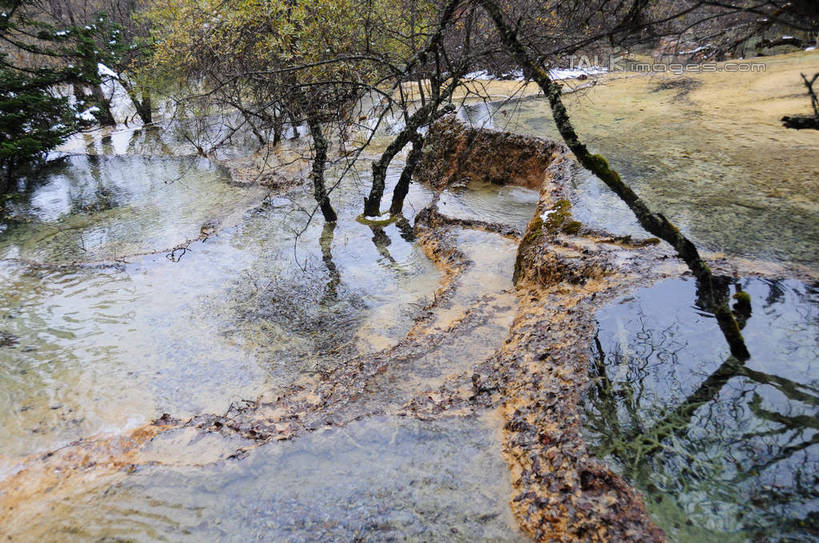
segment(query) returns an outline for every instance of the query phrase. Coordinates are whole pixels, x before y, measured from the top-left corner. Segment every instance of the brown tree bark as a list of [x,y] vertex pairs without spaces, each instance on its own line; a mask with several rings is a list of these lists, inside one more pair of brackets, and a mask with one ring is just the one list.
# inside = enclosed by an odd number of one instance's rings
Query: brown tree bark
[[307,122],[314,144],[314,155],[312,168],[310,176],[313,183],[314,193],[314,197],[320,208],[326,222],[337,222],[337,215],[329,200],[324,181],[324,175],[329,145],[323,133],[321,125],[318,119],[315,115],[308,115]]
[[364,203],[364,216],[380,216],[380,203],[384,193],[387,169],[393,159],[413,138],[419,128],[429,121],[434,109],[439,103],[431,102],[418,110],[408,118],[406,125],[388,146],[379,159],[372,166],[373,178],[370,192]]
[[424,139],[416,132],[412,137],[412,147],[398,182],[393,192],[390,210],[390,215],[397,215],[402,212],[404,200],[409,190],[411,179],[417,165],[421,158]]

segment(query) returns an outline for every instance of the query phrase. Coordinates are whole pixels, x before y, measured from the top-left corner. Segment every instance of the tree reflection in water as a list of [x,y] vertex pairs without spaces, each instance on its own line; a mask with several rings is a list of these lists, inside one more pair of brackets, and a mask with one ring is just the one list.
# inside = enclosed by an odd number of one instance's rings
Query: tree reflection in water
[[696,297],[694,281],[674,280],[641,291],[604,309],[598,316],[599,328],[592,346],[592,380],[585,402],[585,428],[594,453],[614,464],[645,493],[648,507],[672,539],[683,541],[819,541],[819,415],[819,368],[814,367],[817,359],[817,288],[792,281],[749,279],[733,286],[752,295],[754,313],[740,320],[753,358],[744,362],[727,355],[728,350],[709,314],[698,305],[688,305]]

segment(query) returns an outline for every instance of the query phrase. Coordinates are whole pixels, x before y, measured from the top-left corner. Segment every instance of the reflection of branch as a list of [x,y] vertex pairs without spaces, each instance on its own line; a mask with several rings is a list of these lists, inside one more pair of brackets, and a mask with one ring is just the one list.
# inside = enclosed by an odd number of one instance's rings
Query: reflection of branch
[[393,264],[396,262],[389,252],[388,246],[391,245],[391,240],[384,230],[382,226],[374,224],[368,224],[373,234],[372,241],[380,255],[391,263]]
[[769,385],[776,389],[789,399],[805,403],[816,406],[819,405],[819,396],[800,391],[799,389],[806,389],[818,395],[819,395],[819,390],[801,383],[777,376],[764,373],[742,366],[739,374],[761,384]]
[[[602,419],[600,427],[591,426],[603,439],[598,453],[615,455],[624,465],[635,466],[646,462],[648,458],[664,451],[671,451],[693,462],[697,459],[685,451],[678,450],[668,439],[673,436],[682,437],[688,432],[697,410],[715,400],[730,379],[740,376],[762,385],[768,385],[780,392],[790,400],[813,406],[819,405],[819,391],[814,387],[778,376],[747,368],[743,362],[731,356],[703,381],[700,386],[676,407],[666,414],[647,431],[642,431],[638,420],[632,420],[627,434],[621,430],[617,413],[623,409],[630,409],[628,394],[615,394],[614,386],[606,375],[605,355],[597,336],[594,343],[592,371],[597,374],[596,397],[591,398],[597,402],[597,415]],[[778,427],[765,432],[741,435],[740,441],[746,443],[752,439],[766,436],[775,437],[787,433],[791,435],[791,439],[775,448],[770,458],[754,466],[743,466],[740,473],[732,480],[734,484],[753,478],[766,469],[791,457],[795,454],[819,443],[819,431],[808,437],[804,437],[804,433],[819,429],[819,417],[811,414],[791,416],[762,408],[762,397],[755,393],[747,408],[756,418],[772,423]],[[615,402],[623,402],[619,409]]]
[[597,385],[595,388],[602,404],[602,408],[598,410],[599,414],[607,419],[610,426],[609,434],[618,435],[622,435],[622,430],[619,425],[618,412],[613,394],[613,385],[607,374],[605,360],[605,353],[601,343],[596,333],[594,339],[596,350],[593,357],[594,365],[597,375]]
[[777,412],[765,409],[761,406],[762,402],[762,397],[755,392],[753,398],[748,405],[751,410],[758,418],[770,421],[784,426],[788,429],[795,430],[800,430],[803,428],[811,428],[819,430],[819,417],[815,416],[805,415],[788,416]]
[[733,377],[739,374],[743,364],[730,355],[727,360],[721,365],[690,395],[675,409],[660,420],[648,431],[631,438],[647,446],[646,456],[660,451],[659,442],[671,436],[685,433],[697,409],[704,404],[714,400],[724,385]]
[[815,433],[811,438],[796,445],[792,445],[781,448],[777,454],[765,462],[751,466],[745,469],[734,478],[731,482],[738,483],[757,476],[769,467],[792,456],[797,453],[819,443],[819,433]]
[[414,243],[416,238],[413,226],[407,219],[401,216],[396,219],[395,224],[399,231],[400,235],[403,239],[409,243]]

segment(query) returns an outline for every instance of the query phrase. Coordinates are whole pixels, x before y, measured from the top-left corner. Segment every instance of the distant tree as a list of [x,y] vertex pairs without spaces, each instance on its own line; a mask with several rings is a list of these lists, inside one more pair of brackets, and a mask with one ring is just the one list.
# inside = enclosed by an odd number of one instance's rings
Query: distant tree
[[[90,33],[92,48],[88,51],[107,67],[100,82],[114,80],[124,88],[133,104],[137,114],[145,125],[152,122],[152,92],[144,72],[146,62],[151,52],[150,27],[148,19],[142,16],[146,2],[139,0],[44,0],[33,3],[32,8],[40,19],[62,29],[73,28]],[[110,124],[114,122],[113,115],[107,114],[109,97],[104,96],[100,85],[88,88],[107,118],[101,120]]]
[[0,192],[5,192],[14,187],[14,182],[22,168],[35,166],[43,160],[47,152],[62,143],[67,137],[81,129],[83,120],[77,118],[74,109],[68,105],[68,98],[55,95],[52,90],[55,83],[55,74],[49,71],[26,73],[9,67],[6,63],[6,55],[0,56],[0,169],[2,176],[0,183]]
[[93,46],[95,28],[88,27],[59,30],[35,17],[31,2],[20,0],[0,0],[0,118],[0,191],[5,192],[15,187],[15,182],[25,170],[41,165],[49,152],[71,135],[95,122],[100,109],[79,102],[73,104],[61,89],[72,83],[98,84],[99,80],[96,67],[97,51]]

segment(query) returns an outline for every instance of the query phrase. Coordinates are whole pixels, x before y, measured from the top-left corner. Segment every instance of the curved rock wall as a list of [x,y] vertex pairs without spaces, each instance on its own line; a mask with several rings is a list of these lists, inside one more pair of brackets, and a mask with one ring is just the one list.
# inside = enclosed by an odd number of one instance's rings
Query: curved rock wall
[[640,496],[621,477],[590,456],[582,436],[579,403],[589,379],[589,349],[594,333],[593,315],[599,307],[628,288],[655,280],[665,274],[682,271],[674,260],[664,267],[669,255],[650,240],[636,243],[586,229],[571,217],[568,150],[554,142],[465,126],[451,116],[432,125],[416,179],[439,190],[477,180],[535,188],[541,192],[536,211],[520,241],[514,279],[521,307],[504,346],[495,357],[478,368],[473,378],[491,398],[486,404],[500,406],[505,418],[505,453],[516,492],[511,505],[521,527],[538,541],[573,541],[652,542],[664,540],[664,533],[651,522]]
[[539,190],[543,184],[546,171],[556,156],[562,152],[561,146],[554,142],[510,133],[472,128],[464,125],[453,114],[442,118],[432,125],[425,141],[423,158],[416,171],[415,180],[439,189],[475,180],[481,180],[501,185],[511,184]]

